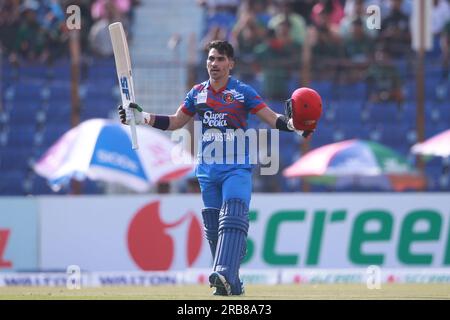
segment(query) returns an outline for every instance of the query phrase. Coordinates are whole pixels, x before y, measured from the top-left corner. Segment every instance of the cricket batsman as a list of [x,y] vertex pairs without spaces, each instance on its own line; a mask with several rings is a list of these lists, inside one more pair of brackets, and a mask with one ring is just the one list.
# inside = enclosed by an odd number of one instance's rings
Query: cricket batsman
[[[297,89],[286,103],[286,115],[277,114],[265,103],[252,87],[230,76],[230,73],[234,66],[234,48],[226,41],[216,41],[209,43],[206,66],[209,76],[208,80],[194,86],[188,93],[183,103],[173,115],[157,115],[145,112],[136,103],[131,103],[127,109],[119,105],[119,114],[122,124],[129,124],[133,116],[133,109],[137,110],[135,118],[136,124],[149,125],[162,130],[175,130],[181,128],[196,114],[202,123],[202,133],[197,160],[196,172],[204,205],[202,212],[205,236],[209,244],[213,260],[213,270],[209,277],[210,286],[215,288],[214,295],[240,295],[244,293],[244,288],[239,276],[240,264],[246,253],[246,243],[249,225],[249,207],[252,189],[252,166],[249,162],[249,157],[247,148],[242,156],[234,154],[230,157],[234,150],[224,150],[223,156],[227,161],[211,161],[202,151],[215,140],[223,141],[224,149],[226,140],[234,138],[227,133],[238,129],[247,130],[247,121],[249,113],[254,114],[275,129],[292,132],[296,132],[306,138],[313,133],[322,112],[322,100],[317,92],[308,88]],[[224,136],[204,134],[210,129]]]

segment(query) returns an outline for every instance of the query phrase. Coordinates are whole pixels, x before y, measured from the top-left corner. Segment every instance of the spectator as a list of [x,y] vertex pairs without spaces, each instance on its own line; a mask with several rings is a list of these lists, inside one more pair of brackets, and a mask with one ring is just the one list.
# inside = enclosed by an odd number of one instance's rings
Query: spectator
[[388,51],[383,50],[383,47],[378,47],[374,54],[374,61],[369,68],[367,75],[367,78],[369,97],[370,102],[386,102],[391,101],[396,102],[400,109],[404,99],[399,74],[394,64],[393,63]]
[[404,57],[410,50],[411,38],[409,28],[409,18],[402,10],[402,0],[391,0],[391,10],[388,16],[381,22],[381,31],[379,40],[389,55],[396,59]]
[[292,11],[291,2],[290,0],[282,0],[280,6],[280,12],[270,19],[269,24],[269,28],[275,30],[277,29],[278,25],[284,23],[285,20],[288,20],[290,27],[290,36],[293,42],[294,42],[298,45],[303,45],[306,35],[306,23],[304,18],[300,15]]
[[[207,54],[207,47],[210,42],[214,40],[228,40],[227,35],[228,33],[226,29],[222,26],[218,25],[213,25],[208,31],[208,32],[202,40],[201,39],[200,46],[202,51],[206,56]],[[206,59],[201,60],[205,62]]]
[[339,28],[341,21],[344,16],[344,11],[342,6],[339,0],[322,0],[313,7],[311,15],[311,19],[315,25],[321,25],[321,16],[325,13],[328,17],[328,23],[330,28],[334,30],[339,30]]
[[110,36],[108,27],[110,23],[116,21],[121,14],[117,7],[116,2],[107,2],[104,6],[104,14],[101,19],[94,23],[90,31],[89,36],[89,42],[92,52],[100,56],[107,57],[113,55],[113,50]]
[[0,2],[0,45],[3,50],[8,54],[9,54],[13,51],[15,43],[16,35],[19,25],[19,20],[20,10],[19,1],[15,0],[7,0]]
[[91,11],[92,19],[97,20],[107,18],[111,18],[111,11],[110,7],[112,6],[115,8],[114,13],[115,16],[113,18],[123,22],[124,18],[126,19],[127,15],[131,8],[131,0],[96,0],[92,5]]
[[320,78],[330,79],[335,76],[340,63],[340,60],[343,56],[342,42],[337,29],[332,27],[330,20],[330,12],[326,10],[322,10],[316,20],[316,24],[309,29],[309,38],[312,55],[312,71]]
[[39,23],[45,32],[50,54],[49,58],[49,62],[55,60],[60,57],[65,53],[66,53],[68,37],[67,32],[65,28],[65,18],[64,14],[60,5],[57,1],[44,0],[40,7],[38,11],[38,15]]
[[220,12],[227,12],[231,14],[236,15],[238,8],[240,4],[240,0],[197,0],[198,5],[206,8],[210,14],[214,14]]
[[268,10],[267,0],[247,0],[241,4],[238,14],[239,19],[243,15],[247,13],[248,14],[254,15],[257,23],[265,28],[269,28],[268,27],[269,22],[272,17]]
[[47,46],[46,36],[45,32],[39,24],[37,18],[37,11],[39,7],[39,3],[36,1],[28,1],[21,7],[21,23],[18,30],[12,54],[10,56],[10,60],[13,64],[17,64],[19,62],[19,58],[23,58],[29,61],[33,61],[46,62],[48,58],[49,54]]
[[255,53],[263,74],[263,91],[267,99],[278,100],[285,100],[288,95],[288,86],[291,70],[295,70],[299,67],[301,59],[301,46],[291,38],[291,32],[289,20],[284,20],[277,24],[276,29],[269,32],[265,42],[255,48]]
[[435,35],[439,35],[446,25],[450,20],[450,5],[448,1],[446,0],[433,0],[432,19],[431,18],[432,24],[432,33]]
[[311,17],[311,13],[313,8],[317,1],[315,0],[293,0],[291,4],[292,11],[300,15],[304,18],[306,23],[308,26],[312,24]]
[[449,91],[450,83],[450,76],[449,69],[450,61],[450,21],[448,21],[441,33],[440,39],[440,43],[442,50],[442,77],[438,86],[436,92],[438,98],[444,100],[447,96]]
[[228,40],[233,27],[236,23],[236,17],[237,11],[241,0],[197,0],[197,4],[203,8],[204,12],[204,29],[201,36],[205,37],[211,29],[218,26],[226,31],[226,36]]
[[450,6],[448,0],[434,0],[433,3],[432,15],[431,19],[432,23],[433,43],[433,48],[432,55],[438,57],[442,49],[440,43],[441,34],[444,30],[447,24],[450,20]]
[[236,69],[239,70],[240,76],[244,81],[250,81],[254,76],[253,68],[255,61],[255,56],[254,51],[255,47],[264,41],[267,30],[263,20],[259,19],[256,13],[251,10],[243,10],[240,15],[237,23],[232,32],[233,38],[232,42],[234,43],[236,50],[236,55],[237,59]]
[[44,30],[49,31],[53,29],[58,29],[61,22],[65,21],[65,16],[63,11],[58,1],[52,0],[41,0],[41,4],[39,5],[38,14],[38,19],[39,23]]
[[346,66],[350,68],[349,72],[345,72],[349,81],[362,80],[364,76],[363,74],[369,64],[369,59],[373,52],[374,48],[374,40],[365,33],[362,19],[358,17],[353,20],[350,34],[347,37],[344,41],[344,50],[346,61],[345,60]]

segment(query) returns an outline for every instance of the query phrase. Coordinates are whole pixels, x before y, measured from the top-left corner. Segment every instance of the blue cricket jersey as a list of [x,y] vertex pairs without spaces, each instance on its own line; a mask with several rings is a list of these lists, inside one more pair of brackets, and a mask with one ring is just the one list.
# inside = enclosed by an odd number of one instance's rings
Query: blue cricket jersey
[[253,114],[267,106],[252,87],[230,76],[226,86],[216,91],[211,86],[209,80],[196,85],[189,91],[182,106],[182,112],[193,117],[196,113],[201,123],[201,138],[198,142],[198,159],[200,163],[211,162],[211,159],[222,159],[222,163],[230,164],[230,162],[246,167],[250,166],[248,138],[243,149],[236,130],[241,128],[245,133],[248,127],[247,122],[249,113]]

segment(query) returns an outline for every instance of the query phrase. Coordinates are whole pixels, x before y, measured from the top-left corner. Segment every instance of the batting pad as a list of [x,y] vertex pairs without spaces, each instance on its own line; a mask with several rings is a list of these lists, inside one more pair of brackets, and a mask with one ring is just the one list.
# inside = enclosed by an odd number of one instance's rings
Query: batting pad
[[203,220],[205,237],[208,242],[210,246],[211,253],[214,260],[218,240],[218,236],[219,218],[220,209],[214,208],[203,208],[202,211]]
[[214,271],[220,272],[226,278],[232,289],[232,294],[240,294],[241,288],[239,277],[239,267],[245,250],[249,224],[248,208],[245,202],[241,199],[236,198],[227,200],[222,207],[219,218],[219,229],[218,245],[214,265]]

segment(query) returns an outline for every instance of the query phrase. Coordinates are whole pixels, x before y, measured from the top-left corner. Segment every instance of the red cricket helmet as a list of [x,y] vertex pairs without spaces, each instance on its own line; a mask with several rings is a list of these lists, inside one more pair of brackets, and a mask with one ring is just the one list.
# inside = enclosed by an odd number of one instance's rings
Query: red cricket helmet
[[314,90],[310,88],[304,87],[295,90],[292,95],[290,99],[286,101],[287,105],[287,112],[292,118],[294,127],[298,130],[313,130],[315,129],[320,118],[322,113],[322,100],[319,94]]

